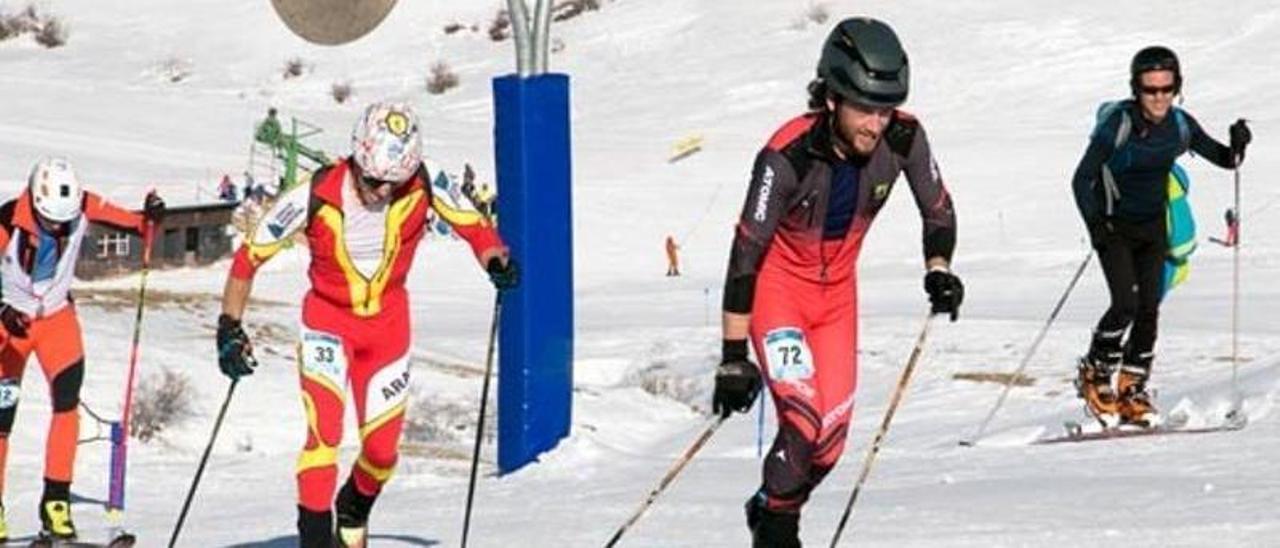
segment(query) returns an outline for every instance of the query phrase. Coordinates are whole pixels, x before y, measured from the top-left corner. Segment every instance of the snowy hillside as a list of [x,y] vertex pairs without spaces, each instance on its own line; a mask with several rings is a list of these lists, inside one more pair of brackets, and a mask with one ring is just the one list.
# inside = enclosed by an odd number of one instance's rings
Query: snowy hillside
[[[1280,325],[1280,289],[1273,282],[1280,267],[1280,148],[1280,4],[1264,0],[1165,3],[973,1],[847,2],[823,2],[832,18],[867,13],[892,23],[910,54],[913,78],[907,109],[921,117],[955,200],[960,228],[955,268],[968,288],[960,323],[938,324],[845,535],[845,543],[872,546],[1274,546],[1279,533]],[[472,528],[474,546],[601,546],[703,426],[719,349],[718,307],[729,242],[754,155],[776,127],[804,108],[805,88],[829,25],[806,22],[811,1],[615,0],[552,29],[565,48],[551,57],[552,69],[572,76],[577,347],[574,435],[539,463],[508,477],[482,476]],[[368,37],[339,49],[310,46],[287,32],[266,2],[42,0],[39,5],[71,24],[67,46],[47,50],[24,38],[0,42],[0,196],[16,195],[31,162],[44,153],[69,155],[89,187],[132,207],[152,185],[175,204],[207,199],[219,176],[245,170],[253,126],[270,106],[323,127],[319,144],[338,154],[362,104],[385,97],[410,98],[425,118],[427,153],[452,171],[471,161],[483,180],[493,176],[490,78],[514,68],[512,45],[492,42],[485,31],[501,2],[406,0]],[[1012,371],[1087,250],[1068,184],[1100,102],[1126,95],[1129,57],[1150,42],[1177,49],[1186,72],[1185,107],[1218,139],[1237,116],[1251,119],[1256,139],[1243,170],[1241,385],[1251,425],[1241,432],[1046,446],[1028,444],[1081,414],[1070,381],[1074,361],[1107,300],[1101,273],[1092,265],[1029,370],[1033,386],[1014,389],[983,445],[958,448],[996,400],[999,385],[953,380],[953,374]],[[465,245],[433,240],[423,245],[412,278],[415,400],[408,419],[420,427],[372,516],[375,546],[450,546],[458,543],[492,293]],[[259,274],[247,319],[263,367],[240,384],[183,536],[183,546],[291,546],[294,541],[294,465],[305,430],[292,355],[307,258],[295,250],[280,255]],[[147,547],[164,545],[227,385],[214,363],[213,333],[226,262],[210,268],[152,273],[142,340],[142,378],[170,369],[190,375],[197,392],[197,416],[130,450],[128,521]],[[826,545],[917,331],[924,310],[916,207],[901,187],[869,235],[861,257],[860,388],[846,455],[807,505],[801,535],[808,545]],[[1154,383],[1163,408],[1182,408],[1197,422],[1214,423],[1230,402],[1230,252],[1205,241],[1194,258],[1192,276],[1163,306]],[[755,412],[729,422],[621,543],[627,546],[744,546],[748,538],[740,508],[759,481]],[[77,285],[88,358],[84,399],[96,412],[117,415],[132,328],[135,276]],[[49,406],[43,378],[32,363],[26,374],[3,500],[15,537],[33,534]],[[102,529],[108,447],[81,445],[75,487],[77,524],[90,535]],[[1221,234],[1232,174],[1187,156],[1201,237]],[[462,84],[442,95],[427,95],[423,81],[436,60],[453,66]],[[681,243],[684,277],[664,278],[663,240],[670,233]],[[704,150],[675,164],[666,162],[672,142],[695,133],[705,138]],[[329,94],[334,81],[351,81],[355,100],[339,106]],[[295,56],[312,67],[303,77],[285,80],[281,68]],[[157,72],[176,59],[191,75],[174,84]],[[350,427],[340,462],[350,463],[357,447]],[[478,25],[479,32],[443,33],[450,22]],[[0,12],[26,5],[0,0]]]

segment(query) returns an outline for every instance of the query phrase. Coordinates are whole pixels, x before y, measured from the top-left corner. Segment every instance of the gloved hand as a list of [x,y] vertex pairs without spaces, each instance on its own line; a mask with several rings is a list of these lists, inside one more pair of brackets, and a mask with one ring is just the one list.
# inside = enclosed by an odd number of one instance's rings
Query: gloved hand
[[28,334],[27,329],[30,323],[30,319],[27,315],[7,304],[0,307],[0,322],[11,337],[26,338]]
[[508,258],[505,264],[497,257],[493,257],[488,262],[486,266],[486,270],[495,288],[501,291],[515,288],[519,282],[519,271],[514,259]]
[[931,306],[932,314],[950,314],[951,322],[957,321],[959,308],[963,301],[964,293],[963,285],[960,279],[948,270],[936,267],[928,272],[924,279],[924,289],[928,293]]
[[762,381],[758,367],[747,358],[747,340],[725,341],[723,343],[722,359],[715,376],[715,387],[713,397],[713,412],[722,417],[728,417],[733,411],[744,412],[749,411],[761,387]]
[[152,191],[146,195],[144,202],[143,215],[150,222],[157,225],[161,223],[166,211],[166,206],[164,201],[160,198],[156,192]]
[[234,381],[245,375],[251,375],[258,364],[252,354],[252,347],[249,339],[242,327],[240,320],[235,319],[224,313],[219,316],[217,331],[217,344],[220,370],[227,376]]
[[1235,159],[1238,165],[1243,159],[1245,154],[1245,150],[1252,140],[1251,132],[1244,119],[1239,119],[1229,127],[1230,143],[1230,147],[1233,159]]
[[1114,229],[1110,222],[1101,218],[1087,220],[1086,223],[1091,246],[1095,249],[1101,250],[1109,238],[1114,232]]

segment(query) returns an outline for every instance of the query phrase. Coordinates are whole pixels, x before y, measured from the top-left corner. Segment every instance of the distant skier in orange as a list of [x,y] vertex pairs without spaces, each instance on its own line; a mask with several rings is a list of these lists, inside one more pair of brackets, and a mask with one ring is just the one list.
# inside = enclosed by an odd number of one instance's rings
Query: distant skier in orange
[[668,261],[668,268],[666,276],[679,276],[678,253],[679,247],[674,240],[672,236],[668,235],[665,242],[665,248]]

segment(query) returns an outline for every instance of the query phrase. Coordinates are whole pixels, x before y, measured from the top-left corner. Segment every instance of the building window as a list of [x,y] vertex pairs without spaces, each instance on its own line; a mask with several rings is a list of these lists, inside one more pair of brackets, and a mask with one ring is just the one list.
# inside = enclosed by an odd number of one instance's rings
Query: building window
[[117,232],[103,233],[98,240],[98,258],[107,258],[112,256],[121,257],[127,257],[130,253],[130,237],[126,234]]

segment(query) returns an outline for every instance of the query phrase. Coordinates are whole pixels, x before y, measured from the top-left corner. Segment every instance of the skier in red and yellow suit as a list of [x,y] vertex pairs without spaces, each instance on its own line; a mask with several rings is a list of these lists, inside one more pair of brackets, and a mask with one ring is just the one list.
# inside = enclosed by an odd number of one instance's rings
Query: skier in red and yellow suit
[[[77,533],[70,515],[70,490],[77,447],[79,395],[84,374],[84,356],[80,324],[69,292],[76,264],[89,223],[101,223],[142,235],[149,222],[159,222],[165,205],[155,194],[148,194],[143,215],[114,206],[95,194],[84,191],[71,165],[63,158],[43,158],[34,165],[28,180],[28,189],[15,199],[0,205],[0,289],[0,321],[4,328],[0,335],[0,493],[8,451],[8,438],[15,420],[23,371],[31,354],[35,354],[49,386],[53,412],[46,441],[44,491],[39,508],[43,535],[60,539],[74,539]],[[0,543],[9,536],[0,505]]]
[[[434,211],[468,244],[500,290],[516,284],[516,271],[491,221],[469,205],[443,173],[421,160],[421,145],[416,117],[406,104],[378,103],[368,108],[353,135],[353,155],[315,173],[310,184],[283,194],[235,256],[227,284],[218,336],[220,367],[233,379],[252,371],[249,341],[239,323],[256,269],[284,247],[291,234],[304,229],[312,259],[308,271],[311,287],[304,299],[298,355],[303,402],[307,418],[307,440],[297,465],[301,546],[363,546],[369,511],[396,464],[409,384],[410,318],[405,278]],[[355,407],[362,449],[349,477],[335,500],[338,448],[342,438],[343,415],[348,384]],[[337,514],[337,534],[335,539],[334,510]]]

